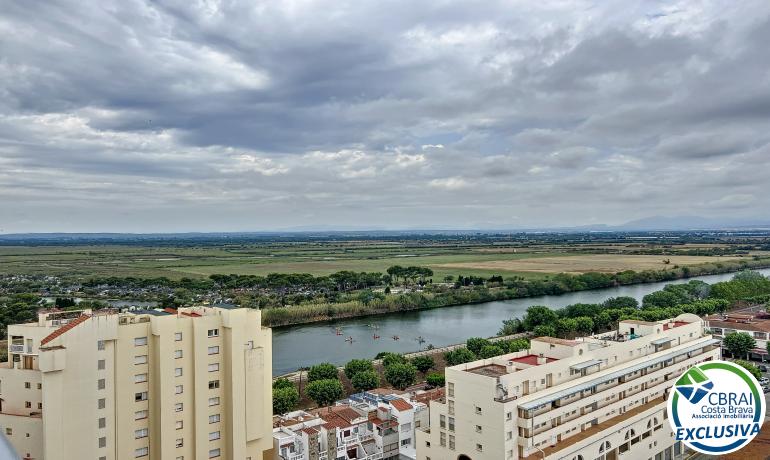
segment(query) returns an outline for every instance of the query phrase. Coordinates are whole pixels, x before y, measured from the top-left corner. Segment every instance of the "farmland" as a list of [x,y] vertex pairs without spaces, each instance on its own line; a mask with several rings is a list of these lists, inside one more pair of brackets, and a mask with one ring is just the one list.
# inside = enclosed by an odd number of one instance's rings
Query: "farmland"
[[758,247],[748,248],[720,242],[670,245],[657,242],[618,241],[616,237],[588,243],[571,238],[560,241],[530,236],[518,239],[510,237],[425,237],[416,238],[300,239],[231,242],[224,240],[214,242],[180,241],[171,240],[163,243],[42,245],[0,245],[0,274],[30,274],[81,278],[110,276],[147,278],[164,277],[171,279],[192,278],[206,278],[213,274],[265,275],[269,273],[309,273],[315,275],[326,275],[343,270],[362,272],[383,272],[392,265],[424,266],[433,269],[435,282],[460,275],[488,277],[494,275],[517,276],[527,279],[540,279],[554,273],[615,272],[627,270],[664,270],[669,268],[747,259],[764,254]]

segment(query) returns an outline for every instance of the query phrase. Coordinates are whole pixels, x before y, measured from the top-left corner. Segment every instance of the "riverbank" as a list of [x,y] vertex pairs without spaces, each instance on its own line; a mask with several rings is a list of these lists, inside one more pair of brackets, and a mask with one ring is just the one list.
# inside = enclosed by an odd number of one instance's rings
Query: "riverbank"
[[[453,289],[441,292],[414,292],[396,295],[388,295],[365,302],[359,300],[340,303],[309,304],[262,309],[262,321],[264,326],[274,328],[339,320],[447,307],[517,299],[523,299],[545,295],[554,295],[632,285],[671,281],[736,272],[748,269],[770,268],[770,258],[735,262],[722,262],[675,268],[670,270],[635,272],[623,272],[612,274],[591,273],[580,275],[556,274],[553,279],[544,281],[533,281],[515,280],[510,286],[490,287],[477,287]],[[584,278],[590,282],[583,283]]]

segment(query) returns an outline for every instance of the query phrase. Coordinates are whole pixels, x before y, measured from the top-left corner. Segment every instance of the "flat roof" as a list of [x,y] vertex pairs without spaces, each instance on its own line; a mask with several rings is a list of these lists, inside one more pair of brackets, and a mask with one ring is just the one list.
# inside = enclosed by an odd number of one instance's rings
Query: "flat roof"
[[468,372],[491,377],[498,377],[504,375],[508,373],[506,367],[498,364],[488,364],[465,370]]
[[597,385],[663,362],[681,354],[687,353],[694,350],[719,343],[719,339],[709,339],[707,341],[668,352],[656,358],[644,361],[628,367],[623,368],[605,375],[593,378],[582,383],[576,385],[569,382],[562,385],[570,385],[569,387],[529,401],[519,404],[520,409],[530,410],[543,405],[580,392]]
[[662,345],[670,342],[674,340],[673,338],[669,337],[665,337],[663,338],[657,339],[651,342],[652,345]]
[[591,360],[576,364],[570,366],[570,369],[581,370],[586,369],[593,366],[601,364],[603,361],[598,359],[594,359],[592,360]]
[[534,338],[530,341],[538,341],[553,344],[563,345],[570,346],[576,346],[580,344],[580,342],[576,341],[557,338],[546,336]]

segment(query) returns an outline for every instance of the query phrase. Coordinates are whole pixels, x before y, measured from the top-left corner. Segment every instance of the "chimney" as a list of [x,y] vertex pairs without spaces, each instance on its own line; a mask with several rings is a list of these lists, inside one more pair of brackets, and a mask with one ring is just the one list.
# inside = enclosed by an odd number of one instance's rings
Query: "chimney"
[[544,355],[545,354],[540,353],[537,359],[537,364],[540,365],[545,364],[547,360],[546,359]]

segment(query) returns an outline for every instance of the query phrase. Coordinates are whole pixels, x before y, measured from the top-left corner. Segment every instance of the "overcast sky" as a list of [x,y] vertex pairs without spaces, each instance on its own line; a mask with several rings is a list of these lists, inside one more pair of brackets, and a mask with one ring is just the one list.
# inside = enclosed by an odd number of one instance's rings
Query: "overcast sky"
[[0,9],[0,228],[2,232],[96,231],[247,231],[298,227],[427,228],[503,228],[619,223],[651,215],[770,218],[770,3],[766,1],[461,1],[157,0],[45,1],[3,0]]

